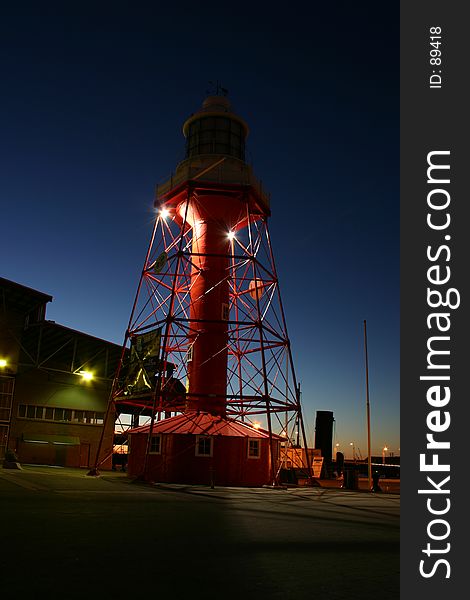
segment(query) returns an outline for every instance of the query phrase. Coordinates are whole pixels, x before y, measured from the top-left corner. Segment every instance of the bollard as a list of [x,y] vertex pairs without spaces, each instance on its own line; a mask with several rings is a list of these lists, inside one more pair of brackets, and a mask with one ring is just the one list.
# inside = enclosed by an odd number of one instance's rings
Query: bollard
[[376,470],[372,475],[372,479],[373,483],[371,491],[376,492],[380,492],[382,491],[379,484],[379,474]]
[[347,489],[354,490],[358,490],[358,481],[357,472],[353,469],[346,469],[344,472],[344,476],[343,483],[341,487]]
[[213,467],[210,467],[210,485],[211,489],[214,489],[215,485],[215,471]]

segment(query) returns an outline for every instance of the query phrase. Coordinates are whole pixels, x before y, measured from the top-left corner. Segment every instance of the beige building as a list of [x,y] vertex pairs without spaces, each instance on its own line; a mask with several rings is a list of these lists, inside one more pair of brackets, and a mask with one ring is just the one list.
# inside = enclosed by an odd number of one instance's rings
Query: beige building
[[[0,277],[0,458],[4,457],[7,449],[14,451],[22,463],[44,464],[87,468],[93,466],[102,432],[112,381],[121,353],[120,346],[68,328],[46,319],[46,305],[52,300],[51,296]],[[115,414],[111,414],[106,424],[101,455],[110,457],[100,466],[111,469]]]

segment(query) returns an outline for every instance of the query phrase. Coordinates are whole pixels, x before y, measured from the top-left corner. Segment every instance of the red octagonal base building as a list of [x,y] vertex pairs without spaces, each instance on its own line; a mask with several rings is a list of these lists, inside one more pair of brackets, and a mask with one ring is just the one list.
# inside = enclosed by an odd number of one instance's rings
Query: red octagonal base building
[[[201,412],[189,412],[154,423],[152,431],[149,450],[146,456],[147,445],[149,441],[149,425],[129,430],[129,446],[128,473],[131,478],[142,475],[144,463],[145,480],[157,482],[197,484],[227,486],[258,486],[266,484],[270,481],[271,465],[270,440],[268,432],[228,418]],[[273,436],[271,441],[275,458],[279,456],[281,437]]]

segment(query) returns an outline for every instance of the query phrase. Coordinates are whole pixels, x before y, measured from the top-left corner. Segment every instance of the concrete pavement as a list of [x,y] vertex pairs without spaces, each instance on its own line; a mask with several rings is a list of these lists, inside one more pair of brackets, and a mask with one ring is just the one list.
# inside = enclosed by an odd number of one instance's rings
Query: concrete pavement
[[99,478],[86,477],[86,470],[25,466],[21,471],[0,470],[0,500],[2,555],[2,590],[18,597],[70,599],[88,597],[114,600],[117,596],[136,599],[165,595],[170,598],[267,598],[333,600],[376,599],[395,600],[399,599],[399,496],[395,494],[375,494],[322,487],[281,490],[230,488],[210,488],[201,486],[149,485],[133,483],[121,472],[103,472]]

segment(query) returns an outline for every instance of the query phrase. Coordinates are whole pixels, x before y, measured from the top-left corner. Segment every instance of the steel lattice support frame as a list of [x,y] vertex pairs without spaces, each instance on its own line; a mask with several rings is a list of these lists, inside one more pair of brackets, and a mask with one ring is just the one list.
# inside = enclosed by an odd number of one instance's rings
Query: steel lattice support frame
[[[267,211],[255,210],[246,190],[241,185],[237,192],[240,205],[239,222],[227,233],[230,239],[228,254],[224,256],[228,266],[223,277],[215,286],[229,283],[229,303],[222,315],[214,315],[214,321],[224,321],[227,329],[227,345],[219,351],[227,353],[226,410],[228,417],[254,424],[258,418],[265,418],[263,425],[269,432],[271,444],[272,483],[277,482],[280,468],[286,461],[286,456],[274,456],[272,438],[274,434],[285,436],[284,453],[302,437],[306,463],[301,465],[311,472],[301,408],[300,391],[296,378],[269,233]],[[191,396],[188,392],[183,399],[171,391],[171,379],[165,378],[165,364],[174,364],[173,378],[185,384],[188,376],[188,363],[191,358],[191,346],[202,323],[191,318],[191,304],[198,300],[190,293],[201,273],[195,273],[195,262],[204,254],[198,251],[198,241],[188,219],[192,206],[197,203],[201,183],[188,183],[183,211],[168,215],[166,210],[158,211],[125,337],[121,359],[114,381],[105,422],[114,414],[117,403],[150,413],[151,421],[148,450],[154,421],[169,411],[182,412]],[[121,375],[130,338],[157,328],[161,329],[161,371],[148,393],[138,396],[126,396]],[[100,444],[95,464],[94,472],[103,460]],[[204,390],[197,390],[197,397],[204,396]]]

